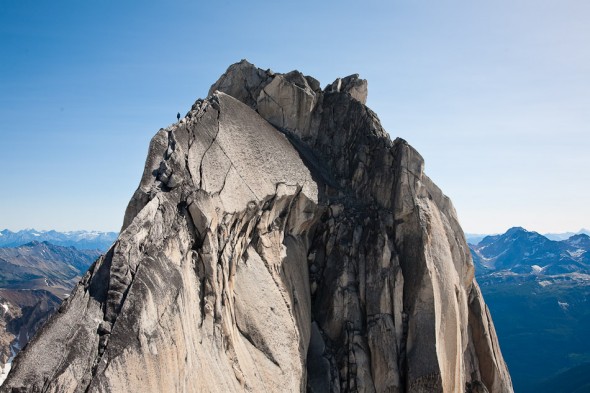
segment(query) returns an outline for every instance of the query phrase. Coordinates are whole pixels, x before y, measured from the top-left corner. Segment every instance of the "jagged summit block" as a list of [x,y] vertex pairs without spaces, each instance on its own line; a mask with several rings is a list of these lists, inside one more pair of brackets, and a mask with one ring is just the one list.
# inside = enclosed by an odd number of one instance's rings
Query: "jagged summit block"
[[356,75],[338,79],[322,91],[318,81],[297,71],[284,74],[261,70],[246,61],[232,65],[212,87],[207,100],[198,100],[180,123],[158,132],[152,141],[140,185],[128,205],[120,237],[106,255],[96,262],[55,316],[17,357],[12,371],[1,390],[9,392],[512,392],[512,384],[499,348],[493,324],[476,283],[470,253],[451,203],[423,172],[423,158],[401,138],[392,142],[372,111],[366,107],[367,83]]

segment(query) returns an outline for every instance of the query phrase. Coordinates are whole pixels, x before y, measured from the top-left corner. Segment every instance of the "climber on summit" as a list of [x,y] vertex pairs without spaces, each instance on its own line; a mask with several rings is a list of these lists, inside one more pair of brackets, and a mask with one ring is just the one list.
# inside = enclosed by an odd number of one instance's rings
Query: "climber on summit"
[[177,116],[177,120],[179,123],[180,118],[180,114],[178,111]]

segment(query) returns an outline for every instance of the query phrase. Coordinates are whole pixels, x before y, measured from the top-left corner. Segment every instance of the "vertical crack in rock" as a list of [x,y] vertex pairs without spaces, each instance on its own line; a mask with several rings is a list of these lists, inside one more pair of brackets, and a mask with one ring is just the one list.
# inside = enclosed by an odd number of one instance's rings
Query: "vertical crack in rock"
[[127,208],[119,238],[106,255],[96,262],[60,309],[15,359],[12,370],[0,392],[308,392],[513,392],[510,377],[499,348],[493,324],[473,275],[473,263],[451,202],[424,173],[424,159],[402,139],[391,140],[372,111],[366,107],[367,83],[356,74],[338,79],[321,91],[318,81],[297,71],[284,74],[261,70],[244,60],[231,66],[211,88],[207,100],[198,100],[180,122],[160,131],[152,139],[141,181]]
[[[220,113],[218,110],[217,115],[217,125],[215,134],[212,137],[211,141],[205,151],[202,155],[201,160],[199,166],[200,179],[199,184],[199,189],[203,189],[203,161],[208,152],[214,144],[219,133],[219,123]],[[207,132],[206,130],[205,128],[205,132]]]

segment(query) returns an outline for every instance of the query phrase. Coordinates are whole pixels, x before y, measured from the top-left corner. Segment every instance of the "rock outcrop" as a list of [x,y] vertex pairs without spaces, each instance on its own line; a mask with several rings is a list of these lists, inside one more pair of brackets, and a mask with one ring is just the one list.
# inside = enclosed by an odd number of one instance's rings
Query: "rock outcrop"
[[127,209],[121,234],[109,252],[96,262],[58,312],[18,357],[2,391],[65,392],[434,392],[511,392],[512,386],[490,317],[474,277],[473,261],[451,202],[424,173],[423,158],[402,139],[391,141],[374,113],[365,106],[367,83],[356,75],[338,79],[322,91],[318,81],[295,71],[285,74],[264,71],[244,61],[233,65],[212,87],[207,99],[197,101],[181,122],[158,132],[151,142],[142,180]]

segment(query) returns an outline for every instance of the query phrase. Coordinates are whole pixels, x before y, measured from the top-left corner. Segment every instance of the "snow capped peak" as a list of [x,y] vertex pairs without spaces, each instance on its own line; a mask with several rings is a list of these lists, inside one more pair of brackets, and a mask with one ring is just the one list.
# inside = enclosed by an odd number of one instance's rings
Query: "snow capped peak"
[[516,226],[518,227],[513,227],[507,230],[505,234],[507,235],[510,234],[522,232],[528,232],[527,230],[522,227]]
[[116,232],[89,231],[79,230],[81,231],[58,232],[54,230],[44,230],[26,229],[13,232],[6,230],[2,231],[0,239],[0,247],[14,247],[26,244],[32,241],[45,242],[61,246],[73,246],[79,249],[97,249],[105,251],[116,239],[118,235]]
[[513,240],[516,238],[526,234],[526,235],[530,235],[535,234],[535,232],[531,232],[521,227],[513,227],[509,229],[500,237],[509,238]]

